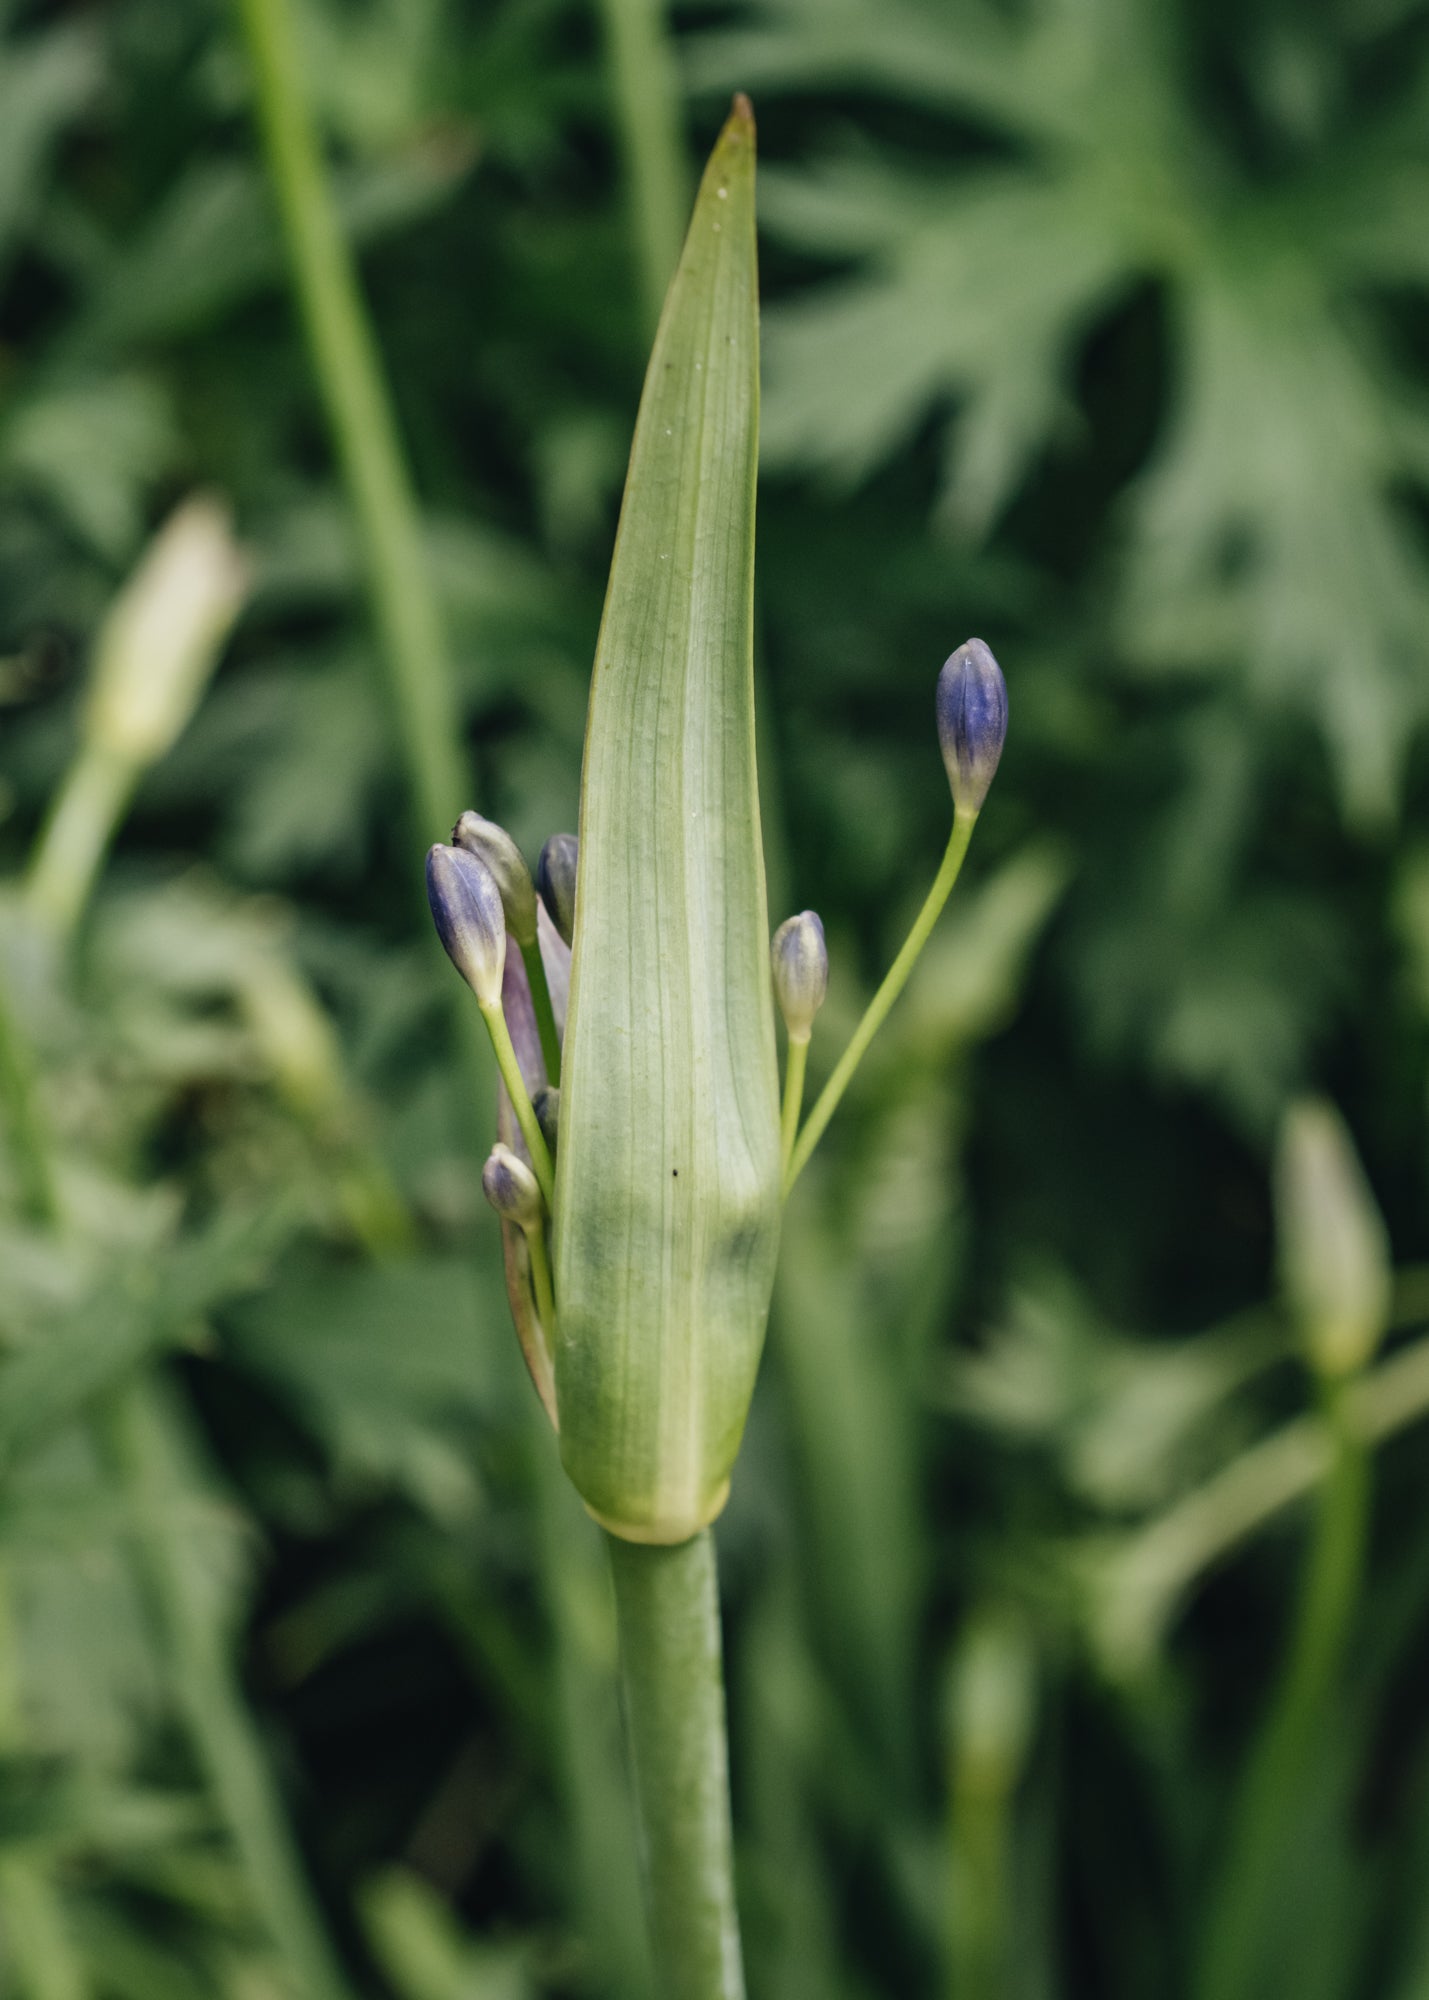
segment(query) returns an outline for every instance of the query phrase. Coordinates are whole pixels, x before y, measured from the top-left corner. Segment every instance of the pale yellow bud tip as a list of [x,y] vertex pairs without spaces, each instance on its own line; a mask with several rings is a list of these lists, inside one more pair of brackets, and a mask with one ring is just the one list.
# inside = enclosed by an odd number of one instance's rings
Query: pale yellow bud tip
[[169,517],[110,610],[99,634],[86,722],[91,742],[126,762],[144,767],[162,758],[185,728],[200,700],[250,585],[249,567],[233,535],[227,504],[210,494],[187,500]]

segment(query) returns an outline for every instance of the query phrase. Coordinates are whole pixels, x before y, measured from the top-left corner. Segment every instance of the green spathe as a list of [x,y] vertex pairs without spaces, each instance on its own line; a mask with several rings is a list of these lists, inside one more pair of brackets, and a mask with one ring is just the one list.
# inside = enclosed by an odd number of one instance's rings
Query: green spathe
[[743,1429],[763,1339],[778,1243],[780,1192],[779,1105],[754,745],[752,601],[758,382],[753,115],[739,98],[708,164],[646,377],[595,663],[585,749],[570,1010],[565,1044],[555,1219],[556,1377],[562,1459],[588,1506],[610,1530],[631,1540],[674,1542],[690,1537],[720,1510]]

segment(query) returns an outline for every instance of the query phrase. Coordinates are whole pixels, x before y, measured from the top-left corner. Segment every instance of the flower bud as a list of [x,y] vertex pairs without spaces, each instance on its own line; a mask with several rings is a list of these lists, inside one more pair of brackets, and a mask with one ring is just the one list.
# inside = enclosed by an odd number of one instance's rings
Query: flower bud
[[228,507],[213,496],[198,496],[183,503],[166,521],[104,621],[98,640],[86,721],[89,737],[110,753],[136,766],[158,762],[182,732],[199,702],[250,585],[248,566],[234,539]]
[[483,1190],[491,1206],[502,1219],[513,1223],[524,1231],[541,1226],[544,1221],[544,1206],[538,1184],[530,1167],[507,1146],[497,1142],[483,1167],[482,1180]]
[[1009,717],[1005,679],[990,649],[978,638],[966,641],[944,664],[937,683],[936,710],[940,745],[957,812],[975,815],[983,806],[1001,755]]
[[554,834],[545,842],[538,863],[538,880],[541,899],[560,937],[569,946],[573,938],[578,849],[578,837],[568,833]]
[[452,832],[452,844],[477,857],[486,866],[496,883],[501,897],[507,930],[521,948],[529,949],[536,941],[536,895],[529,868],[515,841],[504,828],[469,809],[461,815]]
[[828,981],[828,955],[822,921],[814,911],[807,910],[781,923],[773,938],[771,950],[773,980],[776,997],[791,1041],[809,1041],[814,1016],[825,1000]]
[[1276,1215],[1281,1267],[1286,1294],[1313,1367],[1325,1377],[1344,1377],[1370,1361],[1386,1329],[1390,1306],[1391,1268],[1385,1227],[1345,1126],[1332,1106],[1317,1100],[1303,1100],[1291,1106],[1282,1129],[1275,1174]]
[[538,1090],[533,1100],[533,1108],[544,1139],[554,1160],[557,1150],[560,1092],[559,1088],[547,1085]]
[[501,898],[497,883],[485,865],[463,849],[436,843],[428,852],[426,871],[429,902],[436,929],[446,952],[483,1006],[500,1006],[506,949],[506,932]]

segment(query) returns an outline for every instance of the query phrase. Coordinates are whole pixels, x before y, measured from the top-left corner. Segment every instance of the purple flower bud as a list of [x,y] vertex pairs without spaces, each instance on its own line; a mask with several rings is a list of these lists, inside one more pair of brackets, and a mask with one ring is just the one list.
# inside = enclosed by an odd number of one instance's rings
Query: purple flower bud
[[429,903],[436,929],[447,954],[484,1006],[500,1006],[506,947],[506,931],[499,888],[485,865],[463,849],[437,843],[429,851],[426,868]]
[[508,1147],[498,1141],[483,1167],[482,1186],[489,1203],[499,1216],[525,1230],[541,1226],[544,1220],[544,1207],[540,1190],[532,1169]]
[[538,884],[541,898],[560,937],[569,946],[573,938],[578,850],[578,837],[568,833],[554,834],[546,841],[538,861]]
[[557,1150],[560,1092],[559,1088],[547,1085],[538,1090],[533,1099],[533,1107],[541,1133],[554,1160]]
[[822,921],[814,911],[807,910],[781,923],[773,938],[771,952],[775,994],[791,1040],[806,1041],[810,1038],[813,1020],[826,995],[828,980],[828,955]]
[[501,898],[508,932],[524,950],[534,945],[536,937],[536,895],[529,867],[514,840],[504,828],[471,810],[462,813],[453,830],[451,843],[481,860],[496,882]]
[[982,808],[999,761],[1007,730],[1008,706],[1005,679],[989,647],[975,637],[964,643],[944,664],[937,683],[936,710],[940,745],[957,812],[975,814]]

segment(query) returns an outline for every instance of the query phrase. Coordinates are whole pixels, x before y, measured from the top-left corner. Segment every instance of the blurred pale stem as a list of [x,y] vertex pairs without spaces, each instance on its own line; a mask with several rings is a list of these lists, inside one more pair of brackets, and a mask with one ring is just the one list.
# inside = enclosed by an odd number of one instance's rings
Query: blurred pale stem
[[904,943],[813,1108],[794,1148],[783,1178],[786,1197],[809,1160],[872,1041],[902,991],[957,880],[978,814],[956,811],[950,838],[935,881]]
[[[390,679],[420,844],[457,817],[466,789],[460,753],[461,721],[435,590],[422,544],[418,512],[354,263],[340,224],[305,98],[289,0],[237,0],[252,62],[258,117],[314,369],[359,533],[365,577]],[[455,1039],[474,1095],[484,1098],[489,1089],[489,1071],[469,1005],[452,996]]]
[[551,1087],[559,1087],[561,1078],[561,1046],[543,960],[538,940],[529,945],[522,944],[520,948],[523,965],[526,971],[547,1079]]
[[553,1205],[554,1173],[552,1161],[524,1080],[500,1002],[488,1004],[479,1003],[500,1072],[531,1158],[532,1167],[549,1211]]
[[[316,1138],[338,1156],[338,1193],[353,1231],[379,1255],[411,1247],[410,1219],[380,1157],[357,1131],[352,1100],[327,1018],[295,969],[276,957],[250,973],[237,994],[255,1034],[273,1060],[278,1090]],[[92,742],[81,746],[40,837],[27,876],[26,898],[38,921],[67,946],[91,899],[102,863],[146,766]],[[25,1129],[38,1112],[24,1069],[27,1054],[13,1033],[0,995],[0,1072],[21,1068],[0,1081],[0,1091],[15,1129],[15,1147],[23,1203],[32,1216],[52,1216],[54,1207],[35,1176],[49,1172],[48,1149]]]
[[463,796],[458,706],[421,538],[419,520],[354,263],[337,215],[304,92],[289,0],[239,0],[256,89],[258,116],[298,297],[320,389],[362,541],[363,568],[393,681],[399,725],[417,811],[425,832],[454,820]]
[[[41,1862],[17,1845],[0,1849],[0,1939],[22,2000],[87,2000],[92,1985],[68,1935],[62,1901]],[[25,1731],[17,1633],[13,1621],[8,1572],[0,1566],[0,1758],[25,1751]]]
[[958,1770],[955,1762],[951,1777],[949,1812],[950,1879],[948,1892],[949,1952],[949,1990],[952,2000],[999,2000],[1008,1990],[1008,1948],[1014,1915],[1010,1890],[1011,1798],[1007,1791],[980,1787]]
[[185,728],[201,699],[248,589],[247,571],[224,504],[212,495],[191,497],[173,511],[112,603],[95,638],[83,711],[82,746],[54,800],[33,861],[27,892],[33,914],[66,937],[73,930],[125,809],[144,771],[165,754]]
[[1010,1989],[1010,1947],[1016,1919],[1011,1872],[1015,1801],[1036,1720],[1036,1686],[1029,1640],[1019,1623],[999,1611],[979,1609],[965,1617],[951,1671],[949,1693],[949,1840],[948,1965],[952,2000],[1000,2000]]
[[744,1988],[732,1871],[725,1710],[713,1536],[706,1530],[683,1544],[653,1548],[607,1536],[615,1588],[625,1712],[634,1775],[657,1985],[663,2000],[743,2000]]
[[33,1223],[55,1225],[60,1214],[52,1151],[38,1092],[32,1053],[13,1015],[9,996],[0,982],[0,1098],[22,1212]]
[[787,1046],[781,1125],[782,1168],[787,1181],[790,1163],[795,1144],[803,1097],[810,1036],[806,1035],[799,1038],[790,1037]]
[[[1324,1423],[1314,1416],[1297,1418],[1270,1437],[1247,1449],[1205,1484],[1126,1539],[1112,1560],[1110,1582],[1115,1599],[1127,1606],[1109,1635],[1140,1657],[1187,1590],[1284,1509],[1314,1491],[1329,1477],[1334,1461]],[[1353,1438],[1368,1449],[1429,1414],[1429,1337],[1411,1343],[1343,1389],[1343,1420]],[[1406,1317],[1420,1317],[1426,1303],[1417,1297],[1423,1279],[1414,1273]]]
[[94,881],[141,774],[139,765],[103,744],[88,741],[73,762],[46,821],[30,868],[25,894],[31,908],[42,921],[66,938],[72,933],[89,898]]
[[[90,1984],[68,1938],[61,1901],[42,1866],[18,1849],[0,1856],[0,1925],[21,1993],[29,2000],[85,2000]],[[33,1063],[24,1039],[11,1017],[7,993],[0,985],[0,1094],[23,1211],[36,1224],[55,1226],[59,1219],[59,1201],[48,1137],[35,1089]],[[12,1622],[8,1571],[0,1565],[0,1756],[24,1749],[24,1724],[17,1635]]]
[[50,1881],[37,1863],[17,1851],[0,1857],[0,1935],[16,1977],[16,1987],[23,2000],[83,2000],[93,1990],[85,1968],[74,1951],[66,1930],[64,1908]]
[[1295,1625],[1286,1662],[1240,1788],[1217,1892],[1213,1899],[1201,1968],[1195,1989],[1198,2000],[1246,2000],[1265,1989],[1258,1950],[1275,1887],[1277,1864],[1296,1821],[1306,1769],[1319,1729],[1331,1726],[1332,1698],[1347,1644],[1362,1581],[1369,1512],[1369,1464],[1365,1444],[1350,1414],[1345,1384],[1328,1380],[1321,1387],[1322,1416],[1330,1461],[1321,1488]]
[[680,82],[666,26],[664,0],[601,0],[625,173],[629,192],[640,288],[649,328],[656,326],[680,252],[689,208],[689,174],[680,136]]

